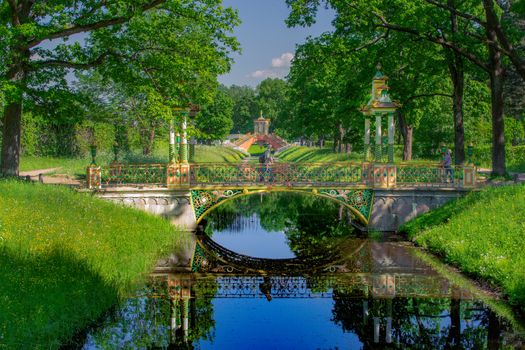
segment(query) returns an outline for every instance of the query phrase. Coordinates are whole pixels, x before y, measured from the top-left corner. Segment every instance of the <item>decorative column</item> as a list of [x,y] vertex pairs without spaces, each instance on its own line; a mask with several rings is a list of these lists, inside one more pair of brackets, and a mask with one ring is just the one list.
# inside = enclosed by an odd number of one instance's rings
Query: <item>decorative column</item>
[[390,299],[387,299],[387,305],[386,330],[385,341],[388,345],[392,343],[392,299],[388,298]]
[[188,338],[189,332],[189,298],[184,297],[183,300],[182,309],[183,307],[182,314],[183,318],[182,322],[183,334],[185,343],[186,342]]
[[388,116],[388,162],[390,163],[394,163],[394,138],[395,134],[394,121],[394,117],[393,113],[389,113]]
[[177,132],[175,137],[176,137],[175,155],[175,161],[178,163],[180,163],[180,159],[181,141],[181,137],[179,132]]
[[178,303],[177,299],[173,298],[170,298],[170,343],[172,344],[176,344],[176,335],[178,327],[177,323],[178,313],[177,311],[178,307]]
[[380,114],[376,114],[376,120],[375,122],[376,126],[375,147],[375,162],[381,163],[382,159],[382,136],[381,119],[382,119]]
[[189,163],[188,162],[188,153],[187,132],[187,118],[188,112],[183,110],[182,114],[181,133],[180,154],[180,163],[185,164]]
[[379,343],[380,335],[380,321],[379,317],[374,317],[373,320],[373,337],[374,343]]
[[169,162],[171,163],[176,163],[175,136],[174,124],[173,119],[170,121],[169,134]]
[[366,117],[365,121],[365,125],[364,142],[364,161],[366,162],[370,161],[370,119]]

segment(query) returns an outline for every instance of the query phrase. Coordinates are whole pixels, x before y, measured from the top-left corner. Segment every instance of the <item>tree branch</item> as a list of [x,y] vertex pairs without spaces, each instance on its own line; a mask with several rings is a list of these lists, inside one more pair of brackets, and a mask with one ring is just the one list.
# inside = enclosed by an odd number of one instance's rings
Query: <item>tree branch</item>
[[424,0],[428,3],[435,6],[446,10],[458,16],[471,21],[475,22],[484,27],[486,26],[486,22],[485,22],[479,18],[473,15],[459,11],[455,8],[453,7],[436,0]]
[[[28,43],[27,48],[31,48],[39,44],[45,40],[50,40],[65,37],[78,33],[87,32],[98,29],[109,27],[114,25],[126,23],[128,21],[132,18],[132,15],[126,15],[128,16],[123,16],[111,18],[94,23],[88,24],[76,24],[71,27],[47,34],[45,37],[32,40]],[[141,11],[144,12],[148,10],[163,4],[166,0],[154,0],[149,3],[141,7]]]
[[110,55],[106,52],[94,60],[90,62],[83,63],[73,62],[61,60],[49,60],[35,61],[31,63],[33,70],[43,67],[56,67],[78,69],[88,69],[93,68],[103,63],[105,59]]
[[444,97],[453,98],[453,95],[444,93],[426,93],[428,94],[423,94],[415,95],[408,97],[403,103],[402,101],[402,105],[406,105],[417,99],[421,98],[432,97],[440,96]]
[[389,35],[390,31],[390,29],[387,29],[387,31],[381,35],[367,43],[364,44],[354,49],[354,51],[359,51],[363,49],[367,48],[374,45],[383,39],[387,39]]
[[[511,61],[522,78],[525,80],[525,60],[521,59],[518,53],[503,31],[503,29],[496,13],[493,6],[493,0],[483,0],[483,5],[486,13],[487,21],[495,32],[498,40],[505,50],[505,51],[499,50],[503,53],[508,56]],[[495,49],[499,49],[498,47]]]

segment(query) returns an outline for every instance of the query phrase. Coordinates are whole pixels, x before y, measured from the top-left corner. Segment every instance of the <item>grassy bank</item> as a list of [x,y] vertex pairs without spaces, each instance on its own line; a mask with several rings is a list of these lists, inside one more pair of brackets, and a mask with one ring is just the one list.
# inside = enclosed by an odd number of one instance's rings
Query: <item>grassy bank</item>
[[[353,152],[349,154],[345,153],[335,153],[329,148],[323,148],[323,149],[314,147],[294,146],[281,152],[278,156],[281,161],[286,162],[340,162],[344,161],[355,162],[362,162],[364,158],[362,153]],[[437,159],[430,159],[420,159],[409,162],[415,164],[422,163],[437,162]],[[395,158],[398,162],[402,159],[402,155],[397,151]]]
[[[91,158],[88,156],[76,158],[39,157],[31,156],[21,156],[20,171],[26,171],[56,168],[60,168],[57,173],[75,176],[81,176],[85,175],[86,167],[91,163]],[[218,146],[214,146],[196,145],[195,161],[201,163],[236,163],[241,161],[245,157],[242,153],[231,148]],[[122,162],[135,163],[163,163],[168,161],[168,149],[167,144],[160,144],[151,155],[145,156],[138,151],[122,153],[119,158]],[[114,157],[112,153],[108,151],[102,151],[97,157],[97,163],[103,165],[108,164],[112,161]]]
[[136,288],[154,266],[159,257],[172,249],[183,237],[168,222],[135,210],[118,206],[65,188],[0,180],[0,348],[35,348],[54,349],[99,317],[118,300]]
[[469,275],[480,278],[500,287],[508,296],[512,304],[525,311],[525,185],[489,188],[473,193],[426,214],[404,225],[401,230],[417,243],[441,257],[447,262],[456,266]]

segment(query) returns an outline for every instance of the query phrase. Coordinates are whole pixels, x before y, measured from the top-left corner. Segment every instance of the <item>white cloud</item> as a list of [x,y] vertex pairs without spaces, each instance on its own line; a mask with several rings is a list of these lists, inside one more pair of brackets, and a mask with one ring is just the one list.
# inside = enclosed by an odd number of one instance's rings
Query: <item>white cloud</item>
[[291,66],[291,62],[295,56],[291,53],[287,52],[278,57],[271,59],[271,69],[265,69],[257,70],[246,76],[254,79],[258,79],[262,80],[268,78],[283,78],[287,75],[289,70]]
[[281,77],[285,75],[278,74],[281,73],[273,70],[257,70],[248,75],[250,76],[249,77],[258,79],[275,78]]
[[285,52],[287,53],[283,53],[280,57],[274,58],[272,60],[272,67],[275,68],[290,68],[291,66],[291,62],[294,57],[294,54],[289,52]]

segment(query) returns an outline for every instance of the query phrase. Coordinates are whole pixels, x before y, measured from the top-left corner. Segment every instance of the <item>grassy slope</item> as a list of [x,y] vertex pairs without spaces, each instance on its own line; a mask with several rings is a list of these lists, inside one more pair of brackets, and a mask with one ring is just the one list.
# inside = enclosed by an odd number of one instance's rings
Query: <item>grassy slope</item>
[[519,305],[525,311],[525,185],[494,188],[488,188],[457,200],[424,215],[404,225],[401,230],[417,243],[444,258],[446,262],[451,263],[470,275],[482,278],[502,288],[514,305]]
[[166,221],[135,210],[118,206],[65,188],[4,181],[0,181],[0,350],[5,344],[9,348],[56,348],[75,333],[100,316],[120,298],[140,284],[162,254],[168,253],[183,237]]
[[[91,161],[91,157],[73,158],[61,158],[45,157],[23,156],[21,159],[20,171],[26,171],[53,168],[61,168],[57,173],[72,175],[84,175],[87,167]],[[197,162],[213,162],[217,163],[228,162],[238,163],[245,155],[233,149],[225,147],[197,145],[195,160]],[[143,156],[138,152],[131,152],[127,154],[123,154],[120,159],[124,162],[147,163],[160,163],[167,162],[168,156],[167,146],[161,145],[155,149],[151,156]],[[97,158],[97,163],[102,165],[110,163],[113,159],[113,155],[103,151]]]
[[[337,162],[342,161],[363,162],[363,154],[353,152],[349,154],[342,153],[342,154],[332,152],[331,148],[326,148],[322,149],[318,148],[299,146],[294,146],[284,151],[279,154],[279,159],[284,162]],[[430,162],[436,164],[437,160],[414,160],[409,163],[413,164],[422,163],[427,164]],[[396,154],[396,159],[401,159],[401,156]]]
[[264,154],[267,148],[263,146],[259,146],[258,144],[254,144],[248,149],[248,153],[249,153],[252,155],[259,155]]

